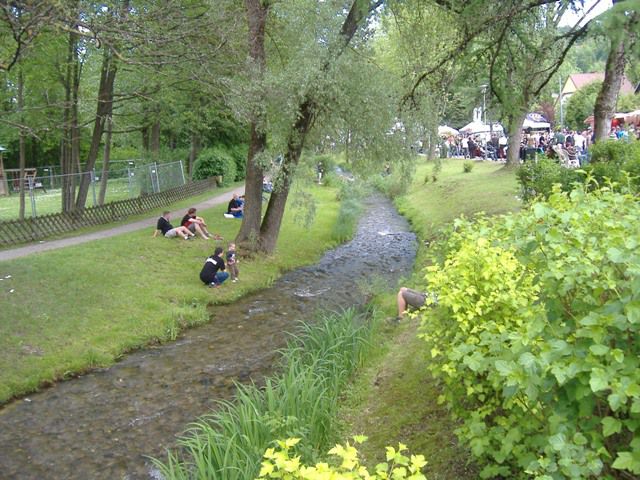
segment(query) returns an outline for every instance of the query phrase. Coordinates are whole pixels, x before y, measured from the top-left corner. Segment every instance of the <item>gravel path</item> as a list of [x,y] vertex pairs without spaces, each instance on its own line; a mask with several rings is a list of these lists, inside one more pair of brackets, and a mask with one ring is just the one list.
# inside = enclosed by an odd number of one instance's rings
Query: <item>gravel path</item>
[[[123,234],[142,229],[152,229],[157,221],[157,217],[153,217],[155,218],[142,220],[127,224],[95,232],[79,235],[78,236],[32,244],[17,248],[0,251],[0,261],[10,260],[23,257],[32,254],[57,249]],[[223,193],[203,202],[193,205],[199,210],[210,208],[214,206],[228,202],[231,198],[233,193],[243,194],[244,190],[244,185],[234,190]],[[184,208],[178,211],[172,211],[171,215],[175,221],[180,219],[186,210]]]

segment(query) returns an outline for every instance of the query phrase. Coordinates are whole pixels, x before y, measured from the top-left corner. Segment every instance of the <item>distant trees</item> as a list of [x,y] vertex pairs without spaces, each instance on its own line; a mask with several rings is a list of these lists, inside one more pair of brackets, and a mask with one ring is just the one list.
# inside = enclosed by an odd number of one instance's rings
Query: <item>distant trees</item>
[[602,87],[602,82],[597,81],[585,86],[571,95],[566,103],[565,110],[565,122],[568,127],[575,130],[581,130],[585,128],[584,120],[591,115],[593,115],[595,102],[598,94]]
[[[241,19],[234,1],[219,1],[214,9],[208,0],[149,2],[142,0],[112,0],[98,3],[85,0],[73,0],[69,2],[39,2],[31,0],[4,2],[0,8],[0,109],[0,138],[9,144],[8,164],[15,158],[18,143],[23,144],[27,164],[33,166],[59,163],[62,175],[62,209],[66,211],[84,208],[91,178],[90,174],[99,158],[104,140],[122,145],[139,145],[157,158],[163,137],[168,148],[192,145],[193,160],[200,144],[206,137],[225,137],[217,128],[234,131],[230,134],[238,142],[244,135],[227,102],[227,88],[223,87],[243,56],[238,54]],[[19,70],[23,72],[24,106],[17,107]],[[109,168],[103,168],[103,188]],[[18,142],[18,132],[22,132],[23,141]],[[106,148],[106,162],[111,149]],[[110,134],[103,137],[108,125]]]

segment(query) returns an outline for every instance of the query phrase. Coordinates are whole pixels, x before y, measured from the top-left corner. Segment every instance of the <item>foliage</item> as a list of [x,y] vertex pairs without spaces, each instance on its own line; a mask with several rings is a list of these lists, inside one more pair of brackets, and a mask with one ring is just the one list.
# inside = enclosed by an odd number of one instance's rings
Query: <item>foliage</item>
[[521,186],[521,195],[524,202],[529,202],[540,196],[545,198],[550,195],[555,184],[561,184],[563,191],[569,191],[575,182],[581,182],[585,177],[579,174],[576,170],[564,167],[556,160],[541,156],[535,161],[531,161],[525,163],[517,169],[516,175]]
[[470,160],[468,160],[463,163],[463,172],[466,173],[470,173],[473,169],[475,165],[475,162]]
[[628,112],[640,109],[640,94],[635,94],[631,93],[629,94],[621,95],[618,99],[617,107],[616,110],[622,112]]
[[609,186],[615,189],[628,189],[636,192],[640,187],[640,142],[605,141],[594,144],[591,148],[591,162],[580,169],[576,170],[564,167],[554,160],[542,157],[535,162],[527,162],[518,169],[516,174],[521,187],[522,198],[525,202],[529,202],[538,197],[546,198],[552,193],[554,184],[559,184],[562,191],[570,191],[576,183],[587,183],[589,188],[595,188]]
[[318,323],[301,325],[299,333],[293,336],[283,354],[281,373],[266,379],[264,387],[239,385],[235,403],[224,402],[217,411],[194,424],[187,435],[179,440],[183,455],[169,452],[166,464],[155,461],[166,479],[197,478],[217,478],[217,472],[224,471],[227,480],[244,480],[257,477],[262,452],[278,438],[303,437],[307,445],[296,450],[306,460],[312,460],[316,455],[316,450],[328,447],[334,434],[338,395],[354,370],[362,361],[370,346],[371,325],[364,321],[364,317],[351,309],[338,314],[327,315]]
[[194,165],[193,177],[195,180],[208,178],[215,176],[222,176],[224,186],[228,185],[234,181],[237,173],[235,161],[227,146],[219,145],[214,147],[208,148],[201,151]]
[[481,477],[556,479],[613,478],[640,472],[640,348],[635,340],[640,330],[640,284],[637,279],[640,272],[640,211],[635,197],[606,191],[587,193],[580,188],[568,193],[555,189],[547,202],[539,202],[520,214],[472,223],[462,219],[456,222],[456,230],[446,243],[447,259],[427,269],[424,287],[438,294],[438,305],[434,312],[421,311],[422,336],[433,358],[428,367],[446,388],[441,398],[462,423],[457,432],[485,465]]
[[594,109],[596,98],[602,87],[601,80],[591,83],[572,94],[566,103],[565,118],[565,122],[568,127],[575,130],[583,130],[585,127],[584,120],[589,116],[594,114]]
[[335,223],[332,233],[332,237],[336,242],[341,243],[350,239],[355,231],[362,209],[361,199],[362,191],[359,187],[354,187],[352,183],[345,182],[339,191],[338,196],[340,203],[339,221]]
[[245,179],[246,173],[246,167],[248,152],[248,146],[244,144],[239,144],[229,148],[229,151],[234,160],[236,167],[236,172],[235,181],[241,181]]
[[640,141],[630,141],[630,142],[611,140],[598,142],[590,147],[591,159],[591,163],[611,163],[617,166],[621,166],[630,161],[640,159]]
[[[364,479],[379,480],[392,478],[398,480],[427,480],[420,472],[426,463],[423,455],[413,455],[409,458],[404,453],[407,449],[405,445],[399,443],[397,451],[394,447],[386,447],[386,456],[387,462],[376,465],[374,474],[369,474],[367,468],[361,465],[357,449],[347,442],[346,445],[337,445],[327,452],[338,458],[340,466],[332,466],[327,463],[319,463],[312,467],[301,465],[299,456],[292,457],[290,450],[297,445],[300,439],[296,438],[290,438],[284,441],[278,441],[278,449],[270,448],[266,450],[260,472],[259,479],[272,478],[311,480],[332,480]],[[361,443],[366,440],[366,437],[354,437],[355,443]]]

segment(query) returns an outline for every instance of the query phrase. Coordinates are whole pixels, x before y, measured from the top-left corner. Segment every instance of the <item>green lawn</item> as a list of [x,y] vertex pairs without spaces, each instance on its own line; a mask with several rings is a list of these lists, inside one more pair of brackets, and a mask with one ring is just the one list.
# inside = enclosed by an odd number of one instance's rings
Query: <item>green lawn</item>
[[[149,343],[173,338],[182,327],[207,321],[206,305],[212,302],[230,302],[252,290],[266,286],[283,271],[315,261],[327,248],[335,244],[332,233],[338,210],[335,189],[310,187],[318,205],[315,222],[310,228],[293,222],[293,211],[287,211],[278,245],[278,251],[295,253],[243,261],[241,267],[242,282],[214,290],[203,287],[198,277],[204,258],[211,254],[216,243],[199,239],[188,242],[178,239],[152,238],[153,227],[141,231],[0,263],[0,367],[0,404],[14,396],[33,391],[41,384],[81,372],[87,368],[111,364],[124,352]],[[212,231],[222,234],[227,241],[233,239],[240,225],[238,220],[223,220],[225,204],[199,213],[208,221]]]
[[[380,338],[381,346],[377,357],[361,371],[346,395],[341,415],[345,438],[357,434],[367,435],[370,439],[360,448],[369,466],[384,461],[385,445],[397,446],[398,442],[406,443],[413,454],[423,453],[429,462],[425,472],[428,480],[471,480],[479,477],[467,451],[458,445],[454,433],[455,425],[449,418],[446,408],[437,404],[438,386],[426,369],[428,355],[417,335],[417,320],[408,320],[397,326],[387,326]],[[438,229],[463,214],[470,216],[479,211],[495,214],[516,210],[521,206],[516,196],[518,191],[514,170],[504,170],[500,164],[476,163],[472,173],[463,173],[463,161],[450,159],[444,162],[442,172],[437,182],[424,183],[424,178],[431,173],[432,163],[424,163],[419,166],[408,194],[395,200],[399,209],[410,221],[414,230],[422,241],[433,238]],[[395,317],[395,289],[377,297],[377,303],[387,317]],[[406,285],[413,286],[425,264],[425,248],[421,249],[414,270],[414,280],[407,280]]]
[[[37,216],[60,212],[61,210],[61,188],[44,190],[40,189],[34,189],[34,195]],[[105,197],[105,202],[111,202],[134,197],[139,195],[140,186],[135,183],[130,186],[127,178],[109,179],[107,190]],[[8,196],[0,196],[0,221],[17,219],[19,216],[19,193],[15,192]],[[25,193],[25,216],[32,217],[32,205],[28,190]],[[87,206],[94,206],[93,199],[93,190],[90,188],[87,201]],[[99,184],[96,184],[95,189],[96,200],[99,195]]]

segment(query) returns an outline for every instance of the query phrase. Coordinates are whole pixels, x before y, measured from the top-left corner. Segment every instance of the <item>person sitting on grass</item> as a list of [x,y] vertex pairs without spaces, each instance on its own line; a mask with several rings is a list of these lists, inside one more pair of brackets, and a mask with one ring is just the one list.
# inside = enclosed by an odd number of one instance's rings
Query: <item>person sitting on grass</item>
[[207,230],[207,225],[202,217],[196,216],[196,208],[193,207],[189,208],[187,213],[182,219],[181,225],[189,229],[193,234],[197,233],[203,238],[208,240],[209,238],[214,236]]
[[231,215],[236,218],[242,218],[243,214],[243,203],[239,198],[238,194],[234,193],[233,196],[228,205],[227,215]]
[[203,283],[211,287],[217,288],[230,276],[225,270],[225,265],[223,260],[220,256],[224,250],[220,247],[216,247],[213,254],[207,258],[203,267],[200,273],[200,278]]
[[183,226],[176,227],[174,228],[169,221],[170,215],[170,211],[165,211],[162,216],[158,219],[155,232],[154,230],[153,238],[157,236],[158,232],[161,232],[164,237],[168,238],[172,238],[180,235],[186,240],[195,236],[189,229]]

